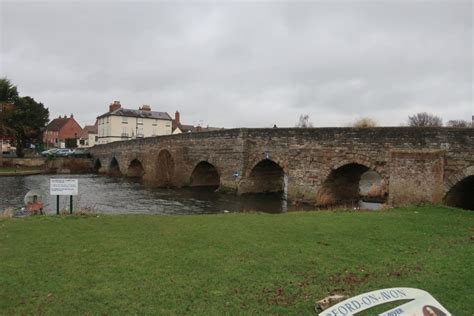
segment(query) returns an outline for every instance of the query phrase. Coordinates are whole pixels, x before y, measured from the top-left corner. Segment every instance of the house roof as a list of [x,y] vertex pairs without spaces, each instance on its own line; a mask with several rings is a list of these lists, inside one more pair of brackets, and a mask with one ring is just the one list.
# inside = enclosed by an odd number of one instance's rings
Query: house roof
[[176,120],[172,120],[172,132],[174,132],[178,127],[181,131],[182,132],[195,132],[196,129],[195,128],[193,125],[187,125],[176,122]]
[[214,131],[223,130],[226,128],[212,127],[206,126],[208,127],[204,127],[200,130],[204,132],[204,131],[208,132],[206,131]]
[[154,119],[169,120],[171,121],[172,119],[167,112],[149,111],[138,110],[130,109],[120,108],[112,112],[108,112],[103,114],[98,117],[98,119],[101,118],[108,116],[119,116],[149,118]]
[[47,125],[46,130],[49,131],[60,131],[63,126],[68,122],[70,118],[57,118],[55,119],[54,119]]
[[187,125],[181,124],[176,122],[176,120],[172,120],[172,129],[173,133],[178,127],[183,133],[190,132],[204,132],[213,131],[222,130],[225,128],[212,127],[206,126],[208,127],[196,127],[192,125]]
[[87,139],[89,134],[98,134],[98,129],[97,125],[86,125],[83,129],[83,130],[80,136],[80,139]]

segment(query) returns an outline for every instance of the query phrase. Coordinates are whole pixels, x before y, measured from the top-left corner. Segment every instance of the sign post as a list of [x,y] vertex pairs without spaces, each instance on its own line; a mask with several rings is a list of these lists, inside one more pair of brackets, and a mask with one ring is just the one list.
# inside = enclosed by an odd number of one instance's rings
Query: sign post
[[50,195],[57,195],[56,203],[57,201],[57,215],[59,215],[59,196],[63,195],[70,196],[70,215],[73,211],[73,196],[78,194],[78,179],[69,179],[51,178],[50,181]]

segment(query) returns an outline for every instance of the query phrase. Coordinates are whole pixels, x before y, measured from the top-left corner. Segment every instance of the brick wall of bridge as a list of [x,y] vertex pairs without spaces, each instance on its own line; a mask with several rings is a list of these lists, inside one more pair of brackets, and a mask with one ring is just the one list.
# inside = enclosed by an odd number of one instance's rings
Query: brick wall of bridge
[[103,171],[107,171],[113,156],[118,160],[122,174],[126,174],[128,167],[133,159],[137,159],[142,163],[144,170],[144,180],[152,183],[157,177],[161,164],[158,160],[160,150],[168,150],[173,158],[174,167],[171,178],[172,185],[179,187],[188,185],[194,168],[200,161],[206,161],[215,166],[220,176],[221,188],[232,190],[250,192],[259,190],[261,183],[253,187],[249,177],[254,167],[263,160],[270,159],[282,168],[287,178],[288,199],[315,202],[324,185],[328,185],[327,179],[335,170],[349,164],[359,164],[377,172],[381,175],[384,188],[388,193],[389,201],[393,204],[424,202],[440,202],[445,194],[458,178],[465,176],[474,164],[474,129],[436,128],[371,128],[367,129],[345,128],[331,128],[299,129],[239,129],[156,137],[97,146],[91,149],[92,156],[101,161]]

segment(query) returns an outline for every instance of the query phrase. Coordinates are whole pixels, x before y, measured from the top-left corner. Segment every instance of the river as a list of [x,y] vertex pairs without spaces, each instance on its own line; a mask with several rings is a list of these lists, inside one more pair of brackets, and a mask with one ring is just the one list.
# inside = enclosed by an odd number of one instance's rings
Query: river
[[[194,188],[172,189],[164,189],[148,187],[131,179],[91,175],[44,175],[8,177],[0,177],[0,210],[11,207],[17,210],[24,206],[23,198],[29,190],[40,190],[44,195],[45,209],[47,214],[54,214],[56,210],[56,197],[49,195],[49,178],[77,178],[79,183],[79,195],[73,198],[73,209],[88,209],[95,213],[124,214],[172,214],[176,215],[193,214],[206,214],[230,212],[256,212],[281,213],[289,211],[301,210],[304,208],[289,205],[281,194],[237,196],[233,194],[216,193],[208,190]],[[60,201],[60,210],[69,210],[69,197],[61,196]],[[306,205],[305,209],[312,209]]]

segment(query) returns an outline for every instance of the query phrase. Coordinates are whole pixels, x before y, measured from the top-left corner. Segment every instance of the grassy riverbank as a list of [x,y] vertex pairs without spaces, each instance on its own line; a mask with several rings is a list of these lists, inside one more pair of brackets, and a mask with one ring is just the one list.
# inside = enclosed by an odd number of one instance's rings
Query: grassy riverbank
[[332,292],[352,295],[379,288],[400,286],[421,288],[430,292],[455,315],[471,315],[474,311],[474,240],[474,212],[431,206],[373,212],[313,212],[276,215],[260,214],[233,214],[201,216],[142,216],[138,215],[85,217],[73,216],[50,216],[0,220],[0,313],[5,314],[184,314],[314,314],[314,302]]
[[0,167],[0,176],[5,176],[26,175],[31,175],[43,173],[41,169],[37,167]]

